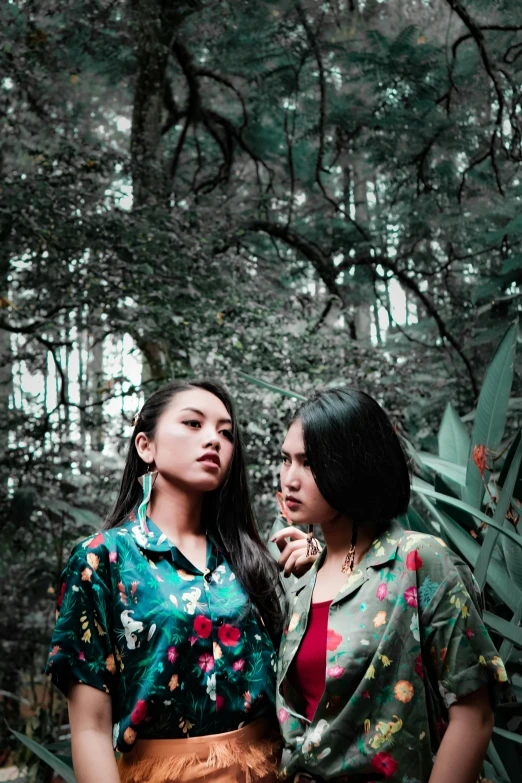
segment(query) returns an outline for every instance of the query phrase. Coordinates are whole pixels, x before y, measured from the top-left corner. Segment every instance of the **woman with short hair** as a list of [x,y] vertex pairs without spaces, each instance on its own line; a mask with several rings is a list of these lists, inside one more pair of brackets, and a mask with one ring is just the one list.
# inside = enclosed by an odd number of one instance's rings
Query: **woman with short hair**
[[[291,587],[291,607],[279,658],[277,698],[278,715],[285,745],[280,777],[288,781],[344,781],[356,783],[384,780],[395,783],[476,783],[493,728],[493,706],[506,686],[507,672],[482,622],[478,587],[466,564],[438,538],[404,530],[395,519],[407,511],[410,493],[409,466],[394,428],[379,404],[365,393],[348,387],[318,392],[297,410],[282,447],[281,484],[287,518],[294,526],[320,526],[326,545],[309,572]],[[273,536],[281,548],[288,530]],[[310,531],[309,553],[316,551]]]

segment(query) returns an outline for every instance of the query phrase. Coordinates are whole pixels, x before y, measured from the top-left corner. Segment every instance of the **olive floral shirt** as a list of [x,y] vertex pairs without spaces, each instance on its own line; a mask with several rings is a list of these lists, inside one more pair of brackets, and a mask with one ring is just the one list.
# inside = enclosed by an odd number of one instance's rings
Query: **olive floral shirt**
[[467,566],[436,537],[405,531],[396,522],[375,541],[365,559],[360,562],[330,606],[326,645],[326,686],[311,724],[304,716],[305,704],[287,674],[305,633],[315,579],[325,555],[324,550],[310,571],[291,588],[290,621],[280,650],[277,700],[278,716],[285,743],[280,778],[292,780],[297,771],[316,774],[327,781],[347,779],[351,782],[386,780],[390,783],[424,783],[428,781],[437,749],[448,721],[448,708],[459,699],[489,684],[494,703],[508,687],[505,668],[482,622],[479,591]]
[[147,536],[134,518],[123,525],[88,538],[75,547],[62,577],[57,616],[46,671],[66,695],[69,679],[103,690],[112,696],[114,748],[124,752],[130,750],[137,738],[184,738],[232,731],[274,709],[276,653],[258,613],[220,550],[209,540],[206,572],[200,572],[149,519]]

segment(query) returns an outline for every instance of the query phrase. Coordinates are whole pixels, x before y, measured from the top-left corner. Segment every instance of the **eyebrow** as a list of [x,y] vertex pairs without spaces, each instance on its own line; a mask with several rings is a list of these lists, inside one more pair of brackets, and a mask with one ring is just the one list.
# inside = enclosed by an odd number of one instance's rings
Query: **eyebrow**
[[[185,408],[180,411],[181,412],[186,411],[190,411],[199,415],[204,418],[205,418],[205,414],[201,411],[197,409],[188,407],[190,408]],[[219,424],[224,423],[226,423],[232,425],[232,420],[228,418],[223,418],[218,421]]]
[[[306,458],[307,454],[303,452],[299,452],[292,455],[295,457],[302,458]],[[284,456],[291,456],[288,452],[283,449],[281,449],[281,454]]]

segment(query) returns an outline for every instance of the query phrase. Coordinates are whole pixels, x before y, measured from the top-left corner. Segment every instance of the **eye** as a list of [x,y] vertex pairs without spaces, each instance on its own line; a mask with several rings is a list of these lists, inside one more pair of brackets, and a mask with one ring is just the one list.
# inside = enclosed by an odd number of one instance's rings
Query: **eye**
[[232,442],[233,440],[233,432],[230,430],[222,430],[220,434],[224,435],[228,440]]
[[289,457],[283,454],[281,456],[281,460],[283,464],[289,464]]
[[305,459],[303,462],[303,467],[308,468],[310,467],[308,460]]
[[192,428],[196,429],[201,427],[201,423],[197,420],[187,420],[182,422],[184,424]]

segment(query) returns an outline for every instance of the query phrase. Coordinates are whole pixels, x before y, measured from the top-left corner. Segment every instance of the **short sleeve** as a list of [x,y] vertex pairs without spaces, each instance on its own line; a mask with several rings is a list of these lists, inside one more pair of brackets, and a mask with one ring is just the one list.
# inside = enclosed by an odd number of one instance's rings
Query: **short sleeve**
[[504,665],[494,645],[482,620],[480,591],[468,567],[461,563],[457,565],[448,558],[446,562],[447,570],[442,581],[425,607],[420,622],[423,639],[424,654],[428,657],[427,669],[435,674],[435,685],[447,709],[458,700],[488,684],[493,707],[509,695],[508,679]]
[[76,546],[62,575],[57,608],[57,616],[46,667],[46,672],[57,687],[67,696],[69,680],[80,682],[112,694],[115,682],[116,662],[112,641],[111,600],[109,561],[109,553],[104,545],[97,542],[104,539],[101,534]]

